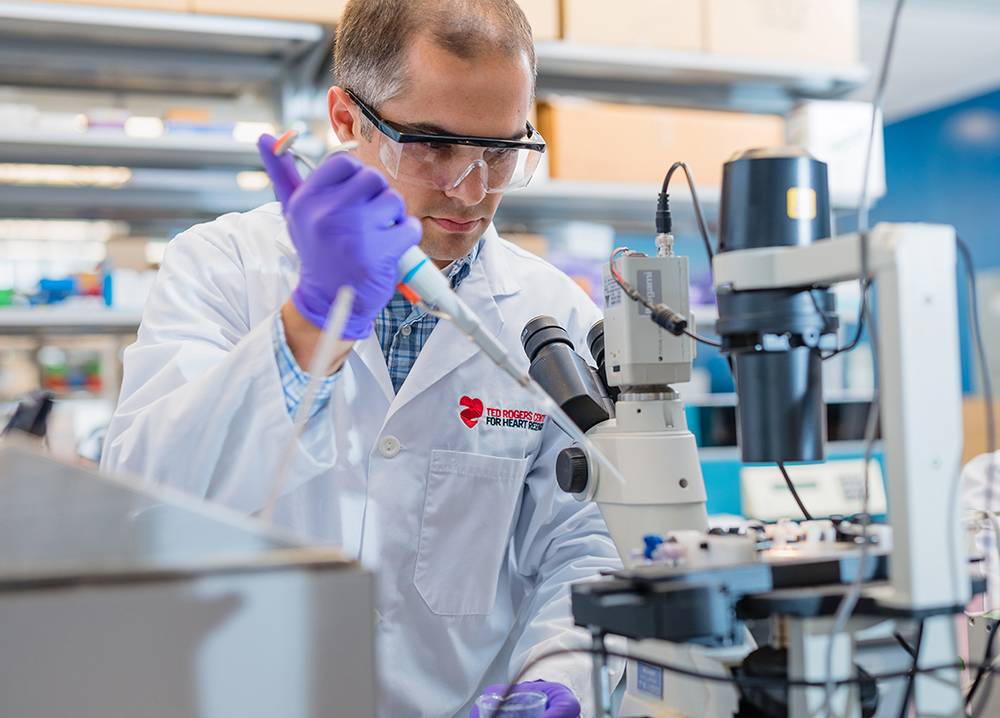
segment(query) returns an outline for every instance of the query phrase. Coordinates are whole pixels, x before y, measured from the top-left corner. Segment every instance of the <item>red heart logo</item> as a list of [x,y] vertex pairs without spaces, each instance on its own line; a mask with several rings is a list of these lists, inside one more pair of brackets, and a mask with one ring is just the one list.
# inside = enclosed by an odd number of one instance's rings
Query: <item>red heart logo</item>
[[460,406],[467,407],[460,414],[461,419],[469,428],[473,428],[483,413],[483,402],[477,398],[471,398],[467,396],[463,396],[459,401]]

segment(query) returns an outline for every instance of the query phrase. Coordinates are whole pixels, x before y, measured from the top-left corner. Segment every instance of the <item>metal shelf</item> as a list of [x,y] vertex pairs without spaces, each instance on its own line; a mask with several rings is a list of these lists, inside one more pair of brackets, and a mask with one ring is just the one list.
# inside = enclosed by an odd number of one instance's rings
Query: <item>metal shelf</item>
[[85,87],[119,90],[168,91],[234,95],[249,89],[258,89],[289,75],[298,64],[304,63],[311,54],[328,52],[332,38],[331,31],[320,24],[109,7],[0,0],[0,75],[5,82],[78,88]]
[[127,334],[137,331],[141,318],[141,312],[120,312],[109,309],[98,309],[87,307],[54,307],[18,308],[0,307],[0,335],[94,334]]
[[73,134],[29,130],[7,129],[0,127],[0,162],[110,165],[169,168],[228,167],[259,169],[262,165],[255,145],[236,141],[225,135],[167,134],[155,139],[133,138],[117,132],[102,131]]
[[763,58],[736,57],[697,52],[682,52],[624,46],[587,45],[561,41],[536,43],[539,92],[558,92],[580,94],[619,100],[624,98],[664,104],[741,110],[755,112],[784,113],[798,100],[808,98],[832,99],[841,97],[864,84],[871,74],[864,64],[826,64]]
[[153,186],[126,186],[117,189],[97,187],[3,186],[3,200],[0,204],[0,217],[19,218],[31,217],[57,219],[113,219],[129,221],[133,234],[168,235],[197,223],[210,220],[229,212],[244,212],[275,199],[272,190],[246,191],[235,189],[205,190],[164,189]]
[[[523,189],[507,193],[501,202],[497,215],[497,223],[509,226],[520,224],[532,229],[567,221],[593,221],[612,225],[619,232],[653,233],[656,202],[660,188],[658,184],[560,180],[554,179],[534,183]],[[697,231],[692,201],[685,187],[679,187],[671,193],[671,211],[677,231]],[[716,221],[720,190],[716,188],[701,188],[698,193],[707,221],[712,225]]]
[[[653,234],[656,202],[660,188],[659,184],[586,181],[553,179],[538,181],[521,190],[516,190],[505,195],[497,211],[497,223],[505,227],[524,227],[528,229],[543,229],[547,226],[573,220],[599,222],[611,225],[619,232]],[[675,234],[694,234],[698,232],[693,203],[686,185],[680,184],[671,188],[670,205]],[[720,187],[699,187],[698,194],[705,219],[712,231],[716,231],[721,193]],[[832,196],[831,200],[835,211],[856,209],[856,198]]]

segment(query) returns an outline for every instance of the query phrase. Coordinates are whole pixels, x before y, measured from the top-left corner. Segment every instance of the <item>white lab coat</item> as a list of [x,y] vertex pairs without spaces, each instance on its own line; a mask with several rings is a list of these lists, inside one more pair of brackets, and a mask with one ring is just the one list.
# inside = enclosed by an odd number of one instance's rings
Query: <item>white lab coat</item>
[[[520,420],[503,422],[503,411],[540,412],[530,398],[449,323],[441,320],[434,329],[398,395],[394,394],[383,355],[375,335],[355,344],[326,406],[311,420],[301,440],[292,473],[277,506],[276,521],[314,539],[343,546],[376,570],[377,643],[381,716],[466,716],[474,698],[490,683],[510,681],[526,660],[554,648],[589,644],[585,634],[572,626],[568,585],[620,564],[597,507],[576,501],[558,489],[554,475],[555,456],[568,440],[549,420],[539,432]],[[230,214],[182,233],[171,241],[145,308],[137,342],[126,350],[122,395],[109,429],[102,464],[105,469],[128,470],[253,515],[263,507],[291,426],[273,348],[273,320],[297,281],[298,261],[276,202],[243,214]],[[525,322],[542,313],[557,317],[586,357],[585,335],[601,313],[580,288],[554,267],[500,239],[490,227],[477,262],[457,291],[484,323],[528,367],[518,338]],[[584,703],[584,716],[591,715],[588,656],[546,660],[527,676],[566,683]],[[462,397],[483,402],[484,414],[470,427],[463,419]],[[500,426],[486,420],[492,409],[501,410]]]

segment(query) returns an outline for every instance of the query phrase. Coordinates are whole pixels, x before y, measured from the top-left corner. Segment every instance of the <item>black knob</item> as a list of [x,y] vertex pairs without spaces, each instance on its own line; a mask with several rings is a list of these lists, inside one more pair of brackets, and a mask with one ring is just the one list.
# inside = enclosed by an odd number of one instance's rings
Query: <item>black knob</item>
[[589,473],[587,455],[581,448],[574,446],[562,450],[557,457],[556,464],[556,473],[557,481],[561,489],[568,493],[580,493],[586,489]]

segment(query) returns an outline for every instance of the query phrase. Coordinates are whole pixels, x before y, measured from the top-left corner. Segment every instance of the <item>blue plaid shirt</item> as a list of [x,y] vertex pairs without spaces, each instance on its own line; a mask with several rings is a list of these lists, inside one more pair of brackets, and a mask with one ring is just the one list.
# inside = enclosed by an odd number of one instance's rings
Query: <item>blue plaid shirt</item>
[[[375,319],[374,330],[382,349],[394,390],[398,392],[436,324],[438,319],[411,303],[398,290],[389,303]],[[288,411],[293,418],[304,396],[311,375],[299,367],[288,346],[280,313],[275,318],[273,342]],[[466,257],[452,263],[448,271],[448,275],[452,288],[456,289],[469,274],[483,244],[481,239]],[[324,379],[318,391],[310,412],[311,417],[324,405],[332,391],[339,372]]]

